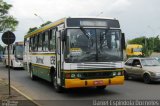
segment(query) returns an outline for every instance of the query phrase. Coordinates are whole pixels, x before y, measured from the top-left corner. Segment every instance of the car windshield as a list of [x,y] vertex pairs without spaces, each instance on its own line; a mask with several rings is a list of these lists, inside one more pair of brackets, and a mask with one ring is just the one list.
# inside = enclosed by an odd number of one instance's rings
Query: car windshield
[[142,59],[141,62],[143,66],[160,66],[160,63],[155,59]]
[[156,61],[157,59],[160,64],[160,57],[155,57]]
[[68,45],[68,52],[65,58],[67,61],[68,62],[98,62],[115,61],[122,61],[123,57],[122,55],[122,51],[120,45],[120,30],[115,30],[101,29],[89,28],[91,29],[82,28],[78,29],[68,29],[67,31],[68,41],[67,39]]

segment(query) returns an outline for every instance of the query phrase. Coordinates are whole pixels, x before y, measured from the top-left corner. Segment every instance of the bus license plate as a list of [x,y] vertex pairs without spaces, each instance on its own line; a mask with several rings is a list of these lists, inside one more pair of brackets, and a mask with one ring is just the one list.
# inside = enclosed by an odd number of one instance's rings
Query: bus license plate
[[103,80],[100,80],[92,82],[95,84],[93,85],[103,85],[104,84]]

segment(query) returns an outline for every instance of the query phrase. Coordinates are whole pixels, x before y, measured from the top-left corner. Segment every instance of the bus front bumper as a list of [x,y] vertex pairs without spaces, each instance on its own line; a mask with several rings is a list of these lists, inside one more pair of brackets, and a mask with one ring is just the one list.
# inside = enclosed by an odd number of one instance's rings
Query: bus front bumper
[[87,80],[75,79],[65,79],[65,86],[63,87],[67,88],[71,88],[86,87],[91,87],[100,86],[115,85],[123,84],[124,82],[124,76],[117,76],[113,78],[99,79],[93,79],[89,80],[91,79]]

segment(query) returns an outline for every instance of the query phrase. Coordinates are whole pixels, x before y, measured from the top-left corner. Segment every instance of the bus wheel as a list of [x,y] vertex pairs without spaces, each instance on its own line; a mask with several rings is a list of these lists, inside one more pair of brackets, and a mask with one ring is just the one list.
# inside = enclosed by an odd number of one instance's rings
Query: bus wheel
[[96,86],[96,88],[100,90],[104,90],[106,87],[106,85],[102,86]]
[[55,91],[59,93],[60,93],[64,90],[63,89],[60,85],[57,84],[57,79],[55,75],[53,83]]
[[30,67],[30,77],[32,80],[36,80],[36,76],[34,75],[33,74],[33,68],[31,64]]

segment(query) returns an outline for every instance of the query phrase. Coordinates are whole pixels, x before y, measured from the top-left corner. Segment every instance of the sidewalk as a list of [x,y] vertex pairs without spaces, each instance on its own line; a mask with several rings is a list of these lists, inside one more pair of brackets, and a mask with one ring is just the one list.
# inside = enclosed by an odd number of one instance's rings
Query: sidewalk
[[5,81],[5,79],[0,79],[0,106],[38,106],[36,104],[29,100],[25,97],[15,90],[11,88],[11,96],[7,95],[10,93],[8,93],[9,89],[8,91],[8,85]]

